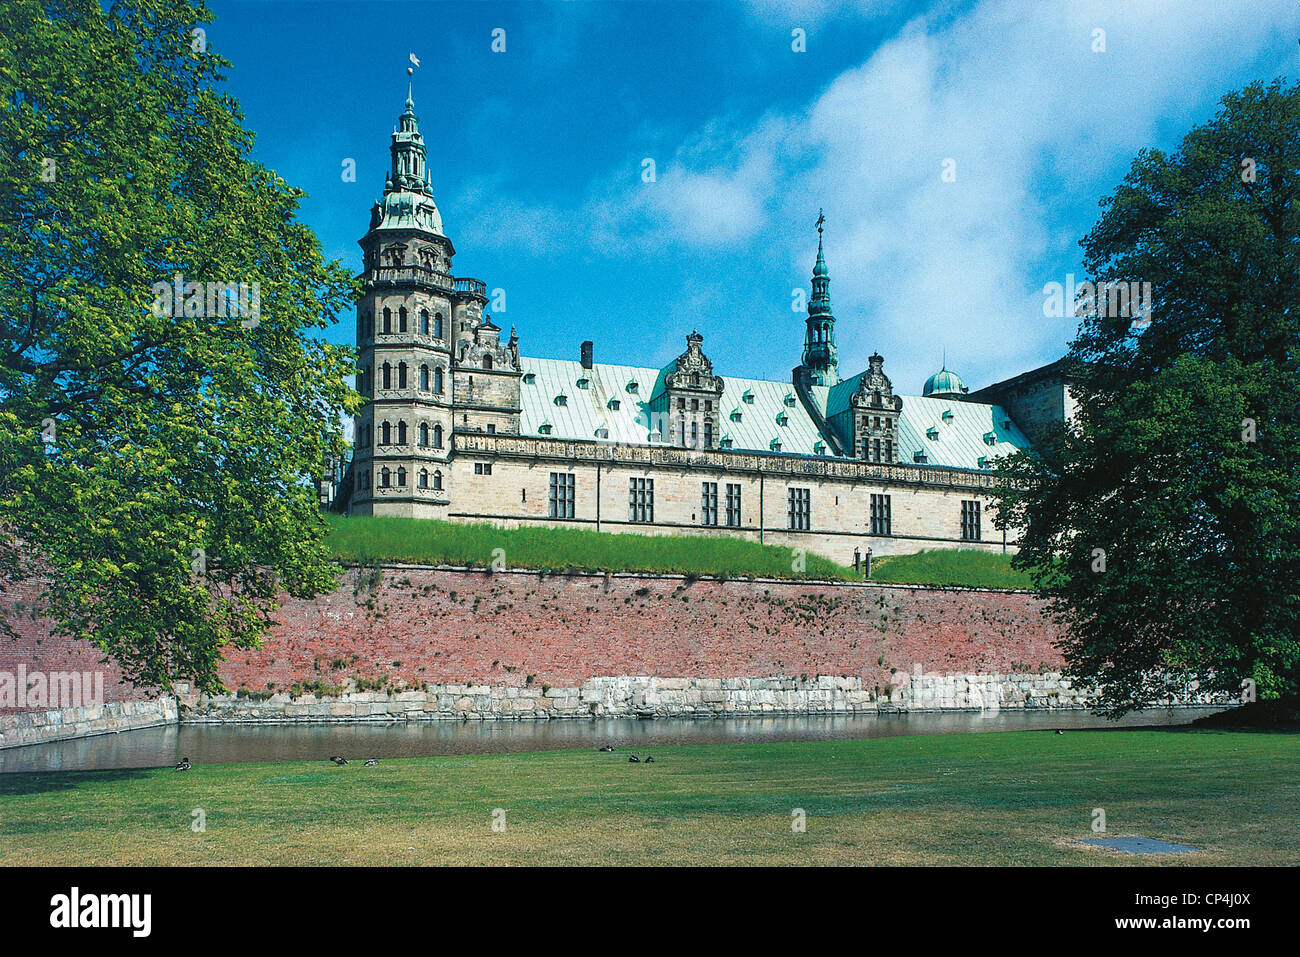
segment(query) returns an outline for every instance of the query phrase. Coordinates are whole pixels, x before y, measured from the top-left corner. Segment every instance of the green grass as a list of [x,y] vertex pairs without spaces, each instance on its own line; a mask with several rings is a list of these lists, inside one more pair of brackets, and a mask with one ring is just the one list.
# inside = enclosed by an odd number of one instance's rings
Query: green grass
[[806,569],[795,572],[795,554],[790,548],[762,544],[733,537],[617,534],[584,529],[533,527],[506,529],[483,523],[461,523],[381,517],[325,516],[330,528],[327,543],[339,559],[350,562],[405,562],[486,567],[493,562],[495,549],[503,549],[506,567],[652,572],[743,577],[854,579],[853,570],[811,553],[806,555]]
[[887,556],[873,559],[871,573],[872,581],[926,585],[956,586],[1019,589],[1032,589],[1032,583],[1028,574],[1011,567],[1010,556],[971,549],[931,549],[909,555]]
[[[201,766],[188,773],[160,770],[0,775],[0,865],[385,864],[1135,864],[1189,865],[1300,864],[1300,831],[1293,822],[1300,778],[1300,736],[1230,732],[1113,730],[1066,732],[1036,731],[835,741],[654,748],[655,764],[630,765],[624,752],[570,751],[385,760],[373,768],[324,762]],[[1147,858],[1087,847],[1094,807],[1105,809],[1108,836],[1143,836],[1192,845],[1203,853]],[[792,810],[806,811],[806,834],[791,831]],[[194,808],[206,813],[206,831],[191,831]],[[505,832],[491,830],[496,808],[505,809]]]

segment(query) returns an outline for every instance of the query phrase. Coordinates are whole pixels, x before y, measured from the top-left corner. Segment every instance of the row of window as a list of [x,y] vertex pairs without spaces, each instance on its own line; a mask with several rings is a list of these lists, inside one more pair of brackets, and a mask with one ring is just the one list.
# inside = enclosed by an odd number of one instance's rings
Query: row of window
[[[399,466],[395,470],[384,466],[375,472],[375,480],[378,488],[387,488],[394,487],[403,488],[407,486],[408,473],[404,467]],[[421,489],[443,490],[443,478],[441,470],[435,470],[431,473],[426,469],[421,469],[417,475],[417,487]],[[367,470],[360,473],[359,484],[361,489],[368,491],[371,487],[371,473]]]
[[[376,386],[384,390],[392,390],[396,381],[396,389],[406,389],[408,385],[408,365],[404,362],[399,362],[395,368],[386,361],[378,370]],[[445,393],[445,375],[442,367],[430,367],[422,364],[419,369],[419,390],[440,395]],[[364,391],[368,375],[368,369],[358,375],[358,391]]]
[[[742,485],[727,482],[725,486],[724,512],[720,515],[718,482],[703,482],[701,492],[701,525],[718,527],[720,516],[728,527],[739,527],[741,523]],[[552,518],[569,519],[575,518],[575,475],[566,473],[549,473],[548,515]],[[654,479],[632,478],[629,482],[629,521],[637,524],[654,523]],[[787,528],[794,531],[811,531],[811,489],[790,487],[787,491]],[[892,508],[891,495],[873,493],[870,497],[870,532],[872,536],[887,537],[892,535]],[[980,501],[962,500],[961,505],[961,539],[967,541],[979,541],[981,537]]]
[[[444,335],[445,320],[442,313],[436,313],[431,317],[427,309],[421,309],[419,315],[419,334],[441,339]],[[394,316],[389,306],[382,309],[380,330],[382,334],[394,334]],[[368,312],[361,315],[361,338],[371,338],[375,332],[374,316]],[[408,311],[404,305],[398,309],[396,320],[396,332],[400,334],[408,332]]]
[[[399,419],[395,427],[386,420],[380,423],[378,429],[379,443],[380,447],[392,445],[406,446],[408,437],[407,424]],[[435,424],[431,427],[426,423],[422,423],[417,427],[418,443],[420,447],[440,449],[444,448],[444,431],[441,424]],[[372,426],[366,425],[362,429],[358,439],[358,448],[371,448],[373,436]]]

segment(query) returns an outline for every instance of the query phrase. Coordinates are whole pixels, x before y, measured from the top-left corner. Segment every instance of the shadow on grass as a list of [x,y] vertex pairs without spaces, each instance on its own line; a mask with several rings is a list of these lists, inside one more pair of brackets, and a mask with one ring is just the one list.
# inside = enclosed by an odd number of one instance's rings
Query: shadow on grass
[[33,772],[11,772],[0,775],[0,798],[12,795],[30,795],[73,790],[86,785],[137,779],[158,769],[143,768],[87,771]]

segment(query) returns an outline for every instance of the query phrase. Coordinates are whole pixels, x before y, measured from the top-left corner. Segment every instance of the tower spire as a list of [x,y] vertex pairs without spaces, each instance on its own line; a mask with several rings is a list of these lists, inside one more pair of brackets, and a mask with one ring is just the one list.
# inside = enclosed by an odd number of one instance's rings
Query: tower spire
[[841,381],[838,371],[837,351],[834,334],[834,319],[829,294],[829,273],[825,260],[823,247],[824,211],[819,209],[816,227],[819,236],[818,251],[812,279],[812,295],[807,307],[808,314],[806,335],[803,353],[803,364],[808,370],[810,382],[815,385],[835,385]]

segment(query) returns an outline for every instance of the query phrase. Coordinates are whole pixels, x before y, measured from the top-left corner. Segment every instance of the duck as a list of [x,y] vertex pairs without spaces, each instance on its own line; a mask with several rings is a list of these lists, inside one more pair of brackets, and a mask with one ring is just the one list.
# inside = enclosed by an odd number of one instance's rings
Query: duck
[[614,751],[614,746],[606,745],[599,748],[599,752],[603,752],[610,753]]
[[634,754],[629,757],[629,763],[640,763],[640,759],[635,756]]
[[175,771],[187,771],[193,768],[187,756],[185,757],[175,766]]
[[377,766],[378,762],[377,759],[368,759],[364,762],[364,766],[367,767]]
[[654,758],[651,756],[647,756],[646,760],[645,758],[645,763],[654,763]]
[[347,764],[348,762],[346,759],[340,756],[332,756],[328,759],[337,765],[342,766]]
[[1063,735],[1065,732],[1063,730],[1057,729],[1055,733],[1058,735]]

